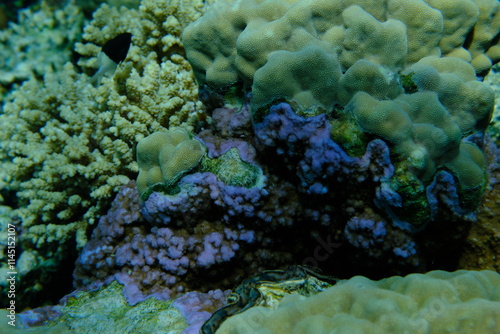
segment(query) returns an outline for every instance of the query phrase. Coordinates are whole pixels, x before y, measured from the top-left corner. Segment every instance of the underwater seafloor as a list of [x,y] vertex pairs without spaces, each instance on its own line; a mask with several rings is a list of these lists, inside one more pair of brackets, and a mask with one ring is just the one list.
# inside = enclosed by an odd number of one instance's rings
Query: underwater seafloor
[[0,274],[0,333],[500,333],[500,68],[500,2],[496,0],[380,0],[129,0],[123,1],[29,0],[0,2]]

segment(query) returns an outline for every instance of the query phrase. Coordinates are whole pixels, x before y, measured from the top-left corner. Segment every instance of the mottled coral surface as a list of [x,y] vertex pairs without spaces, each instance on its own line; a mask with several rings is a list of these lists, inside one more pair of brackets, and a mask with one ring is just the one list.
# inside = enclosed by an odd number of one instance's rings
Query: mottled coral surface
[[[72,297],[98,295],[122,285],[118,292],[126,298],[117,307],[132,313],[151,302],[174,303],[194,333],[213,311],[223,305],[229,289],[246,278],[264,270],[299,264],[321,268],[324,274],[348,278],[356,274],[377,278],[436,269],[453,270],[460,268],[499,270],[499,179],[498,128],[483,136],[491,116],[498,123],[494,110],[493,92],[481,78],[498,58],[499,6],[498,1],[455,1],[458,15],[441,1],[390,1],[382,10],[377,2],[357,1],[359,5],[337,1],[221,1],[196,23],[187,28],[213,1],[191,0],[173,1],[143,0],[138,8],[101,6],[86,25],[75,45],[73,32],[64,60],[41,73],[36,66],[3,87],[0,144],[0,222],[16,224],[18,231],[18,267],[23,295],[19,305],[32,307],[57,298],[53,286],[83,290]],[[129,56],[95,86],[88,81],[100,66],[98,52],[108,40],[123,32],[133,33]],[[138,142],[157,132],[180,131],[196,148],[163,149],[161,141],[136,150]],[[59,313],[66,300],[58,306],[42,308],[24,315],[33,327]],[[135,184],[138,168],[135,159],[148,155],[148,169]],[[0,254],[4,256],[7,246],[1,241]],[[13,27],[0,37],[15,34]],[[79,57],[68,57],[74,49]]]

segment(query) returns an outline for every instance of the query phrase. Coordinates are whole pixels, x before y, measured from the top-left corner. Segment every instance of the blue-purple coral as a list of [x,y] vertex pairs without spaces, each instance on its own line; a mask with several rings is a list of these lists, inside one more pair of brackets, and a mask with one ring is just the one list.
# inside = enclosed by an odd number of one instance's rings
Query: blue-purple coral
[[[241,109],[221,108],[213,110],[213,126],[199,133],[198,138],[207,147],[210,158],[219,157],[232,149],[237,149],[241,158],[262,168],[264,175],[261,182],[250,188],[225,184],[218,176],[210,172],[192,171],[166,193],[156,190],[141,201],[133,183],[125,186],[115,200],[112,209],[100,221],[91,239],[80,255],[75,273],[76,287],[91,288],[116,279],[125,286],[124,293],[130,303],[134,304],[152,295],[162,299],[170,298],[188,291],[230,287],[243,278],[262,269],[300,263],[318,265],[331,274],[347,274],[375,267],[396,272],[425,267],[429,253],[420,250],[433,242],[433,236],[425,233],[425,225],[416,230],[399,215],[403,200],[390,181],[396,176],[388,145],[380,139],[372,140],[361,157],[351,157],[330,136],[330,126],[325,115],[306,117],[296,115],[289,104],[281,103],[272,107],[260,123],[252,125],[248,105]],[[453,183],[440,173],[427,189],[427,196],[434,213],[432,217],[443,217],[443,213],[459,205]],[[450,229],[450,225],[430,222],[431,229]],[[455,219],[466,219],[455,211]]]

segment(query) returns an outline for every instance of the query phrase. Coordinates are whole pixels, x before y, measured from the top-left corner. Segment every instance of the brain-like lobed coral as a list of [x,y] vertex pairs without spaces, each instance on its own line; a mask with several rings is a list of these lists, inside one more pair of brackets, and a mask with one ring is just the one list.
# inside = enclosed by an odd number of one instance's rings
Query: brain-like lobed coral
[[[475,77],[482,70],[474,65],[489,46],[478,47],[475,33],[495,27],[497,5],[478,7],[473,1],[457,1],[457,8],[469,14],[454,16],[449,8],[438,2],[392,1],[384,4],[363,2],[350,6],[340,1],[248,1],[217,2],[202,19],[186,28],[183,41],[199,82],[205,85],[199,93],[213,119],[196,137],[208,153],[171,181],[157,183],[162,177],[141,185],[141,201],[129,186],[124,188],[111,211],[100,222],[98,228],[80,256],[75,273],[76,285],[83,288],[115,278],[125,285],[125,295],[132,302],[163,292],[167,297],[190,289],[208,290],[215,281],[223,288],[260,269],[299,263],[318,266],[333,274],[369,273],[375,276],[436,268],[453,268],[457,250],[485,185],[486,165],[481,148],[481,135],[490,119],[494,99],[490,90]],[[138,210],[139,202],[142,218],[132,220],[129,213]],[[491,23],[479,18],[490,11],[494,14]],[[161,149],[155,145],[153,161]],[[465,46],[466,35],[474,28]]]
[[[291,92],[304,91],[304,86],[319,86],[318,82],[314,83],[304,78],[303,73],[312,70],[311,75],[316,74],[315,68],[319,64],[329,64],[323,76],[313,76],[325,87],[335,79],[335,67],[341,66],[343,73],[361,59],[383,66],[389,72],[395,72],[403,66],[412,64],[426,56],[454,56],[472,63],[478,73],[487,69],[500,60],[496,38],[500,24],[499,3],[493,0],[484,1],[458,0],[450,3],[446,1],[389,1],[377,2],[355,1],[318,1],[296,0],[287,2],[254,0],[248,1],[219,1],[200,19],[186,29],[183,36],[188,58],[192,64],[198,81],[219,88],[233,84],[239,80],[250,86],[254,85],[252,90],[264,84],[259,79],[267,79],[257,71],[278,72],[284,76],[290,67],[296,73],[287,73],[295,80],[286,84]],[[304,57],[312,63],[301,61],[300,67],[295,65],[299,59]],[[277,58],[281,59],[281,64],[277,64]]]
[[488,270],[478,272],[461,270],[454,272],[434,271],[424,274],[412,274],[405,277],[396,276],[377,281],[372,281],[364,277],[357,276],[341,282],[314,296],[306,297],[295,294],[288,295],[273,309],[260,306],[253,307],[226,320],[216,333],[220,334],[231,333],[305,333],[312,330],[317,333],[337,332],[348,333],[420,333],[424,332],[439,333],[462,332],[466,327],[476,333],[497,333],[500,329],[500,296],[498,290],[500,274]]
[[329,116],[332,138],[352,155],[362,155],[370,139],[381,138],[389,144],[398,176],[391,186],[403,196],[403,207],[413,206],[415,212],[423,205],[424,187],[431,183],[438,170],[450,170],[456,178],[463,206],[472,209],[476,207],[486,185],[485,159],[480,148],[480,140],[473,143],[467,137],[485,131],[493,112],[494,96],[490,88],[476,79],[499,61],[497,38],[500,32],[500,4],[495,0],[480,2],[464,0],[454,1],[453,6],[443,1],[385,1],[381,3],[297,0],[288,2],[251,0],[247,1],[222,1],[214,5],[203,17],[187,27],[183,34],[183,42],[199,83],[219,92],[226,92],[231,85],[242,84],[244,91],[252,94],[251,102],[254,120],[260,122],[269,111],[269,105],[284,100],[293,103],[296,114],[311,116],[325,113]]
[[144,193],[148,187],[158,183],[163,183],[167,185],[172,185],[185,173],[197,166],[205,153],[205,148],[199,141],[191,138],[189,132],[183,129],[175,129],[162,132],[156,132],[147,137],[143,138],[137,145],[137,160],[139,167],[139,174],[137,178],[137,186],[140,194]]

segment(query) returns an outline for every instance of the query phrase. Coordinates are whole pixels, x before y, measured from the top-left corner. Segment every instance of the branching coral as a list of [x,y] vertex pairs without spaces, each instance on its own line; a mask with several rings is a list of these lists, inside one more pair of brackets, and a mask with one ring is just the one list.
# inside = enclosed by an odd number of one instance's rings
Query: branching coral
[[[42,77],[33,76],[5,97],[0,120],[2,127],[0,138],[0,193],[5,203],[13,208],[12,216],[19,220],[20,238],[19,246],[36,253],[43,263],[50,258],[54,267],[65,257],[71,256],[86,243],[90,226],[105,212],[118,189],[138,172],[133,148],[139,140],[153,132],[163,130],[171,126],[197,127],[206,120],[203,108],[197,100],[197,89],[188,62],[184,59],[180,41],[181,26],[197,18],[204,7],[203,1],[167,3],[160,1],[144,1],[140,9],[112,8],[103,4],[85,29],[84,40],[98,43],[77,44],[76,49],[82,56],[79,63],[90,75],[95,59],[87,56],[95,56],[104,42],[122,32],[129,31],[133,34],[132,46],[127,59],[119,66],[113,78],[105,78],[99,87],[90,86],[88,77],[69,62],[70,47],[65,52],[64,66],[44,67]],[[51,280],[50,276],[34,274],[40,269],[33,266],[31,274],[36,279]],[[46,29],[46,21],[37,22],[40,29]]]
[[43,76],[47,72],[51,70],[62,70],[63,65],[70,59],[72,46],[80,37],[83,24],[83,16],[79,11],[78,7],[71,3],[58,10],[54,10],[44,2],[42,2],[42,10],[34,11],[30,8],[20,11],[18,23],[11,23],[7,29],[0,31],[0,102],[2,102],[5,93],[11,85],[20,83],[30,78]]

